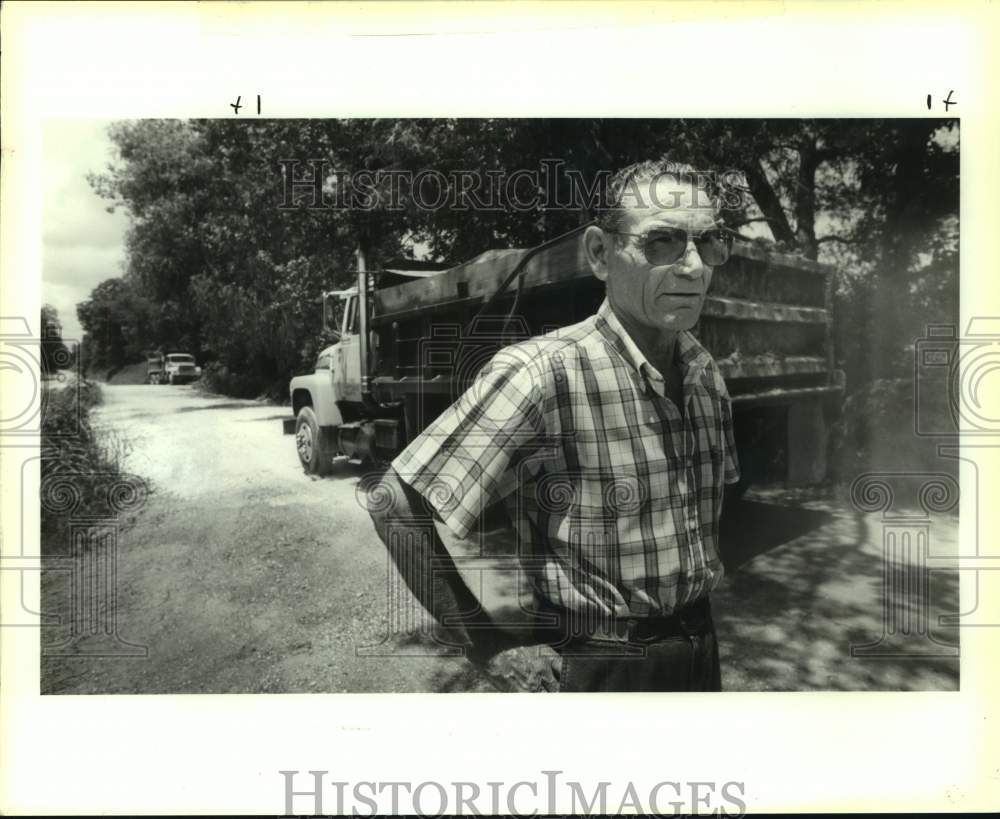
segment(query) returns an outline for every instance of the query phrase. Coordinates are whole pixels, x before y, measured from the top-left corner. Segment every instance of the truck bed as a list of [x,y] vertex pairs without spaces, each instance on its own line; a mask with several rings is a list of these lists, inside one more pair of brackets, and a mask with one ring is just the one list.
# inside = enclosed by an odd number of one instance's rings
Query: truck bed
[[[395,392],[420,389],[457,395],[468,379],[458,359],[468,359],[478,337],[477,360],[506,343],[578,322],[595,312],[604,297],[604,285],[591,274],[579,237],[572,237],[531,257],[521,276],[515,316],[503,327],[519,286],[516,281],[491,309],[491,314],[472,321],[485,300],[498,290],[527,250],[513,249],[488,251],[470,261],[425,278],[374,291],[372,327],[378,339],[374,387]],[[830,269],[822,264],[737,241],[730,261],[716,269],[701,320],[694,332],[714,356],[737,403],[782,401],[796,395],[820,394],[837,389],[839,379],[833,369],[829,299]]]

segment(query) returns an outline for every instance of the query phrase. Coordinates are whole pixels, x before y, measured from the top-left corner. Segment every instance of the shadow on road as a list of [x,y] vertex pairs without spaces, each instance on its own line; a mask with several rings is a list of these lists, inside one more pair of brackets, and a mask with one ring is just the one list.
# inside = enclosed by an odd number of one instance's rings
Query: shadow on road
[[[711,597],[723,653],[724,686],[729,690],[957,690],[959,682],[958,629],[942,625],[940,618],[958,611],[958,577],[954,568],[935,569],[924,575],[926,586],[913,586],[917,569],[911,554],[890,559],[883,552],[883,525],[880,520],[832,507],[831,512],[747,500],[735,506],[723,521],[721,546],[728,579]],[[958,518],[934,520],[928,536],[940,546],[954,537]]]
[[[728,578],[711,596],[723,654],[724,685],[727,691],[775,691],[956,690],[959,684],[958,628],[943,626],[940,617],[958,612],[958,573],[951,567],[930,571],[925,592],[919,595],[891,580],[904,564],[887,565],[882,550],[883,531],[879,520],[851,513],[833,500],[811,502],[804,508],[799,501],[766,502],[755,498],[732,503],[721,526],[721,548]],[[452,663],[435,677],[436,690],[491,690],[490,684],[468,663]],[[512,576],[492,575],[493,599],[486,605],[494,615],[514,613],[520,594]],[[944,552],[957,526],[957,518],[934,520],[932,538]],[[503,555],[503,547],[491,551]]]
[[248,407],[254,406],[253,402],[223,402],[223,403],[208,405],[198,405],[186,406],[178,408],[174,411],[180,413],[195,412],[199,411],[214,410],[244,409]]

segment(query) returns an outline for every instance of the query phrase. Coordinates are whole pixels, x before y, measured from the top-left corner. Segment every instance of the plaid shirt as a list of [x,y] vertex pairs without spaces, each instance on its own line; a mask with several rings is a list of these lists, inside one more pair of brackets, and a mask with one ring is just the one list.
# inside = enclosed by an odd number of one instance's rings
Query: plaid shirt
[[739,480],[730,401],[723,379],[709,353],[688,332],[679,332],[677,354],[683,377],[684,416],[664,394],[663,379],[640,352],[605,301],[597,313],[581,323],[501,349],[466,392],[392,462],[397,474],[430,502],[451,531],[464,538],[490,504],[503,500],[516,533],[520,560],[542,602],[586,615],[640,617],[667,614],[706,595],[724,575],[717,542],[724,484]]

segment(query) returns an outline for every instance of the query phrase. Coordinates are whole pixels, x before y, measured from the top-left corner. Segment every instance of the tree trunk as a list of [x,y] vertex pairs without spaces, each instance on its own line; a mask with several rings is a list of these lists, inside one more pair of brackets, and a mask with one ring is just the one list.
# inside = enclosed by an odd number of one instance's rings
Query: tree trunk
[[769,226],[776,241],[793,247],[796,243],[796,239],[778,196],[767,179],[762,166],[759,160],[747,164],[745,168],[745,174],[752,196],[768,221]]
[[879,253],[879,263],[869,319],[871,354],[864,358],[870,379],[900,376],[903,347],[915,340],[903,338],[901,299],[907,296],[907,274],[914,254],[915,234],[920,228],[911,205],[920,197],[924,185],[923,174],[928,140],[938,124],[932,120],[908,120],[900,122],[896,135],[897,143],[890,157],[893,165],[886,202],[886,215]]
[[801,253],[808,259],[817,260],[818,246],[815,233],[816,204],[815,189],[816,172],[822,158],[817,146],[815,137],[805,134],[799,144],[799,154],[800,158],[797,176],[795,211],[796,230],[795,235]]

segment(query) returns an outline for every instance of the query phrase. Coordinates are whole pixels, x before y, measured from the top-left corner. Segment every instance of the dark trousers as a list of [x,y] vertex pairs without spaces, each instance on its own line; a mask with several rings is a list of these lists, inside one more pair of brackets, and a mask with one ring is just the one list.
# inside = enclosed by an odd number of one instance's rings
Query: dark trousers
[[584,634],[571,635],[555,647],[561,654],[559,692],[694,691],[721,691],[721,675],[717,640],[708,600],[704,600],[670,617],[647,620],[625,620],[614,624],[615,639],[604,630],[602,635]]

